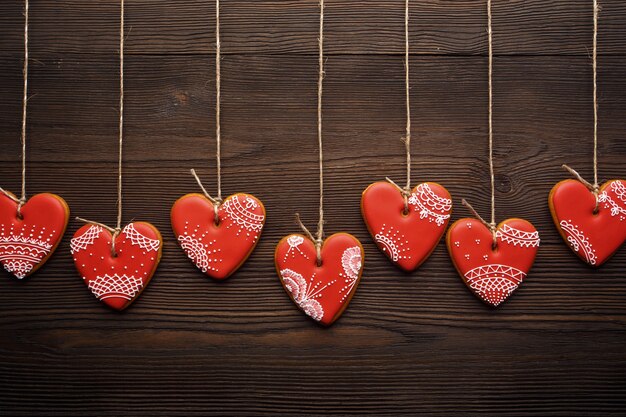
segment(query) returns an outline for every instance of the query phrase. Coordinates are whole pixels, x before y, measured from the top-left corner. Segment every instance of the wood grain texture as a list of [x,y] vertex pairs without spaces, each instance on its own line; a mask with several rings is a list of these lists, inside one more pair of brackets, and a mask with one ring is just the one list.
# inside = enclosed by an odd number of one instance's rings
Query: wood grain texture
[[[502,1],[495,4],[495,116],[498,219],[521,215],[534,223],[543,238],[538,259],[524,286],[500,309],[492,311],[471,295],[455,272],[443,243],[417,272],[407,275],[394,268],[374,246],[359,213],[360,192],[374,180],[403,178],[403,124],[402,1],[330,1],[327,9],[328,58],[325,97],[326,204],[327,232],[351,232],[363,242],[366,258],[363,280],[346,314],[330,329],[320,328],[298,312],[282,289],[273,264],[274,246],[286,234],[297,231],[293,216],[297,210],[309,226],[317,221],[316,120],[316,59],[317,1],[228,1],[223,3],[223,153],[224,193],[249,192],[263,200],[268,212],[267,227],[255,252],[237,274],[222,284],[208,280],[188,261],[176,243],[169,224],[169,210],[179,195],[199,191],[187,169],[196,168],[211,191],[215,186],[213,15],[212,1],[137,0],[128,2],[129,47],[126,65],[125,220],[152,221],[165,237],[163,260],[149,288],[130,309],[121,314],[107,310],[94,299],[75,272],[69,252],[69,237],[81,226],[75,221],[51,261],[26,282],[0,278],[0,416],[136,415],[390,415],[394,414],[528,416],[623,415],[626,411],[626,249],[599,270],[589,269],[565,246],[552,223],[547,203],[550,188],[568,175],[558,168],[565,162],[591,177],[592,102],[590,1]],[[117,0],[31,2],[32,53],[28,131],[28,192],[56,192],[68,201],[73,214],[114,224],[117,109]],[[456,203],[452,221],[468,215],[459,202],[466,197],[482,212],[487,212],[485,11],[483,1],[413,1],[411,39],[414,180],[438,181],[449,189]],[[626,77],[626,6],[619,0],[605,0],[603,6],[600,41],[600,177],[606,179],[626,176]],[[0,11],[0,187],[19,189],[19,140],[21,87],[21,1],[10,1]]]

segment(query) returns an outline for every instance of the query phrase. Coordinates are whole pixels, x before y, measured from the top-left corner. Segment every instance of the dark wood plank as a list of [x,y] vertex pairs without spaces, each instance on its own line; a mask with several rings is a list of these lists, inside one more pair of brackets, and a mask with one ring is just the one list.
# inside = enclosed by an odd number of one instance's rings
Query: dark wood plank
[[[587,0],[508,0],[494,3],[494,40],[497,54],[549,54],[586,56],[591,48],[591,3]],[[317,49],[318,0],[231,0],[222,5],[223,40],[224,54],[285,53],[315,54]],[[60,2],[31,1],[32,57],[61,57],[70,52],[101,54],[118,50],[119,2],[114,0],[64,0]],[[191,0],[173,2],[168,0],[135,0],[127,3],[128,54],[173,54],[212,53],[214,45],[214,2]],[[354,0],[328,1],[326,13],[326,48],[328,54],[404,54],[404,1]],[[411,7],[411,47],[414,54],[486,54],[486,2],[477,0],[437,1],[414,1]],[[626,4],[620,0],[602,0],[602,20],[600,38],[601,54],[626,54]],[[3,4],[0,20],[4,35],[0,38],[0,55],[21,55],[21,2],[14,1]]]
[[[360,192],[370,183],[386,176],[403,179],[403,84],[401,3],[337,1],[329,4],[329,52],[325,96],[327,232],[346,230],[362,240],[366,252],[365,275],[347,314],[329,330],[318,327],[295,309],[282,289],[273,267],[273,250],[280,237],[297,230],[293,217],[295,210],[312,226],[317,215],[315,2],[228,2],[224,10],[227,54],[223,63],[224,192],[254,192],[268,208],[268,224],[256,252],[236,275],[222,284],[209,281],[190,264],[176,243],[169,225],[169,209],[178,196],[198,189],[187,169],[196,167],[210,190],[214,188],[214,60],[211,55],[212,27],[210,2],[129,1],[130,53],[126,63],[125,219],[152,221],[165,236],[164,257],[151,286],[129,310],[119,315],[98,304],[75,273],[69,252],[69,238],[80,225],[73,221],[57,253],[42,270],[24,282],[0,278],[0,415],[72,416],[77,415],[315,415],[319,414],[553,416],[623,415],[626,409],[626,305],[626,249],[597,271],[584,266],[564,245],[554,227],[546,204],[550,187],[568,175],[558,168],[565,161],[589,178],[591,174],[592,94],[590,62],[584,49],[590,35],[587,1],[496,1],[503,48],[495,67],[495,113],[498,217],[522,216],[532,221],[541,232],[542,248],[527,283],[499,310],[489,310],[469,293],[452,267],[443,243],[417,272],[405,275],[390,265],[371,241],[359,213]],[[32,36],[37,57],[31,68],[28,161],[28,192],[54,191],[68,200],[74,215],[114,223],[117,112],[116,1],[33,2],[33,22],[46,28]],[[426,24],[413,28],[412,87],[415,181],[436,180],[450,189],[456,204],[454,219],[469,215],[458,203],[463,196],[484,213],[488,206],[486,143],[486,64],[483,41],[484,5],[479,1],[423,2],[413,4],[414,21],[421,15]],[[624,23],[626,10],[620,1],[605,1],[600,79],[600,178],[623,177],[626,164]],[[0,144],[0,187],[19,189],[19,140],[21,84],[19,4],[10,3],[0,17]]]

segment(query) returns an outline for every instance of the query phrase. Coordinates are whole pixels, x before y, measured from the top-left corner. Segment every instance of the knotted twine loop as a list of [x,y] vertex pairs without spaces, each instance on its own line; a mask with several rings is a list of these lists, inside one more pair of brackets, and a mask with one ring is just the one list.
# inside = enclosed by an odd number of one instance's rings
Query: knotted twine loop
[[405,214],[405,215],[409,213],[409,198],[411,195],[411,191],[410,185],[408,185],[404,187],[402,187],[396,183],[391,179],[389,177],[385,177],[386,181],[395,186],[399,191],[402,195],[404,199],[404,210],[403,214]]
[[206,198],[212,203],[214,210],[214,219],[215,225],[219,225],[219,209],[223,201],[220,197],[215,198],[211,196],[203,185],[199,177],[196,173],[194,169],[189,170],[195,179],[202,191]]
[[588,188],[590,192],[594,195],[596,202],[594,213],[597,213],[599,208],[600,203],[599,198],[599,192],[600,188],[598,184],[592,184],[583,178],[578,172],[567,165],[562,165],[562,169],[569,172],[573,176],[580,182]]
[[490,230],[492,234],[493,242],[492,246],[494,250],[497,245],[497,224],[494,222],[488,222],[473,208],[471,204],[464,199],[462,199],[462,203],[473,215],[477,219]]
[[321,250],[323,243],[323,235],[319,235],[319,230],[323,230],[323,225],[318,224],[318,234],[316,238],[304,224],[301,220],[299,213],[295,213],[296,222],[309,239],[314,243],[316,250],[316,256],[317,266],[321,266],[322,262],[321,255]]
[[0,192],[13,201],[17,203],[17,214],[18,218],[22,219],[21,209],[26,202],[27,201],[25,197],[19,198],[18,198],[8,191],[7,191],[0,187]]
[[117,257],[116,249],[115,248],[117,236],[118,237],[122,231],[121,227],[113,228],[105,224],[90,220],[85,219],[80,217],[76,217],[76,220],[85,223],[104,228],[112,234],[111,253],[112,257]]

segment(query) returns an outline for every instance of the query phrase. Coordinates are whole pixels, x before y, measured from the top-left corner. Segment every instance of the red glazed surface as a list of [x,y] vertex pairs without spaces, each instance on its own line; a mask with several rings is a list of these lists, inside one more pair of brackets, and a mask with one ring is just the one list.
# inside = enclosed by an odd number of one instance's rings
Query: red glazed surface
[[292,300],[302,311],[314,320],[325,326],[329,326],[339,318],[350,302],[355,292],[361,277],[363,262],[363,249],[359,241],[350,234],[338,233],[331,236],[325,240],[321,249],[322,266],[317,266],[317,258],[315,244],[307,237],[297,234],[287,236],[280,241],[275,252],[275,260],[276,268],[282,284]]
[[88,224],[78,230],[71,241],[71,251],[76,268],[85,283],[94,295],[108,306],[116,310],[122,310],[128,307],[145,289],[149,283],[160,261],[162,249],[162,239],[158,230],[149,223],[141,222],[135,222],[127,225],[117,237],[115,246],[116,256],[112,255],[112,234],[100,226]]
[[558,183],[552,190],[549,197],[549,204],[555,225],[563,238],[574,252],[584,261],[593,266],[598,267],[608,260],[623,244],[626,239],[626,181],[618,180],[611,180],[601,186],[598,197],[598,211],[595,215],[596,199],[594,195],[587,187],[577,180],[565,180]]
[[219,280],[227,278],[241,266],[253,251],[259,239],[265,222],[266,214],[263,204],[253,196],[248,194],[236,194],[225,199],[218,210],[219,224],[215,224],[214,205],[202,194],[189,194],[179,199],[174,205],[171,212],[171,220],[174,233],[186,254],[202,272],[211,277]]
[[524,280],[533,264],[540,242],[538,233],[532,224],[522,219],[509,219],[499,224],[496,231],[497,243],[495,250],[493,248],[493,237],[491,232],[486,226],[476,219],[467,218],[456,221],[450,228],[447,235],[447,246],[454,265],[468,287],[484,302],[494,307],[498,306],[510,296]]
[[61,240],[68,224],[69,214],[69,208],[62,198],[53,194],[46,193],[33,196],[21,207],[22,220],[17,215],[17,203],[5,195],[0,194],[0,261],[6,270],[19,279],[22,279],[38,270],[54,252]]
[[423,183],[414,188],[408,200],[409,212],[404,215],[405,205],[403,196],[395,186],[387,182],[378,182],[369,186],[363,193],[361,203],[361,211],[367,227],[380,250],[386,254],[390,260],[402,269],[409,272],[419,267],[430,255],[443,235],[449,222],[452,208],[451,196],[445,188],[435,183]]

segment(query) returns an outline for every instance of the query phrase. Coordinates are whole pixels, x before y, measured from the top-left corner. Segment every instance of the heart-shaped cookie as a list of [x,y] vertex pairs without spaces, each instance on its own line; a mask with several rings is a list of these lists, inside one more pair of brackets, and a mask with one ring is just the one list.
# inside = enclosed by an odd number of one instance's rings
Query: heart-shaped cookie
[[67,227],[69,216],[69,208],[62,198],[54,194],[44,193],[32,197],[21,207],[21,219],[17,214],[17,203],[4,194],[0,194],[0,261],[6,270],[19,279],[22,279],[38,270],[49,258],[58,246]]
[[162,237],[158,230],[149,223],[141,222],[135,222],[127,225],[116,238],[115,245],[116,257],[112,252],[112,233],[101,226],[88,224],[78,230],[71,241],[71,251],[76,268],[87,286],[96,297],[110,307],[120,311],[128,307],[143,291],[149,283],[160,261],[162,249]]
[[481,222],[475,219],[467,218],[456,221],[450,228],[446,238],[447,246],[454,265],[468,287],[484,302],[494,307],[498,306],[510,296],[524,280],[533,264],[540,243],[539,234],[533,225],[525,220],[516,218],[505,220],[497,226],[496,232],[497,244],[493,248],[493,236],[490,230]]
[[275,265],[282,284],[293,301],[303,312],[322,325],[329,326],[339,318],[350,302],[355,292],[361,277],[363,262],[363,249],[359,241],[351,235],[346,233],[337,233],[327,238],[321,248],[321,265],[317,266],[317,254],[314,242],[302,235],[296,234],[285,237],[279,243],[275,252]]
[[236,194],[225,199],[218,209],[219,221],[216,225],[213,203],[205,196],[200,194],[189,194],[180,198],[174,205],[171,212],[171,221],[174,233],[179,243],[188,256],[201,271],[212,278],[220,280],[227,278],[237,270],[245,261],[254,249],[259,239],[265,222],[266,214],[263,204],[253,196],[248,194]]
[[405,213],[404,197],[397,187],[387,182],[378,182],[369,186],[363,193],[361,203],[361,209],[363,217],[369,231],[379,248],[388,256],[390,260],[402,269],[408,272],[415,270],[428,258],[445,232],[451,215],[452,203],[450,195],[446,189],[440,185],[432,182],[420,184],[413,189],[408,201],[409,212]]
[[570,179],[559,182],[551,191],[549,197],[549,206],[555,224],[560,234],[570,247],[580,258],[591,266],[598,267],[608,260],[623,244],[626,240],[626,181],[620,180],[611,180],[601,186],[598,195],[598,212],[594,213],[596,206],[596,199],[593,193],[579,181]]

